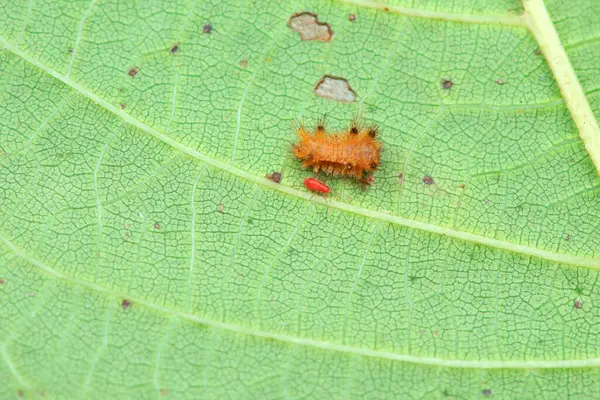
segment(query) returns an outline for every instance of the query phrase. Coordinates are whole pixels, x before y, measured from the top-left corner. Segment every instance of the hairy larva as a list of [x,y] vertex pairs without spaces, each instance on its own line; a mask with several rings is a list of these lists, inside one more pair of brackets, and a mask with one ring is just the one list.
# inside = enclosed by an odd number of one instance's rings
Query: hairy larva
[[322,172],[330,175],[354,177],[357,181],[365,182],[365,175],[377,169],[380,163],[381,143],[377,140],[378,126],[361,126],[355,120],[351,123],[348,129],[330,134],[326,134],[325,122],[321,119],[315,128],[314,133],[308,130],[302,125],[298,127],[297,132],[299,140],[293,148],[294,155],[301,161],[304,168],[311,167],[315,173]]

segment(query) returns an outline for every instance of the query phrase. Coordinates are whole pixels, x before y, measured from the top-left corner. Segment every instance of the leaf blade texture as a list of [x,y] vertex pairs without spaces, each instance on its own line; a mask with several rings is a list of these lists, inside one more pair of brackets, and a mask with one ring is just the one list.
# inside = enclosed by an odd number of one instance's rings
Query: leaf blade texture
[[[0,16],[0,377],[0,397],[97,398],[589,398],[598,397],[598,301],[600,184],[594,160],[600,102],[596,85],[600,10],[595,1],[425,1],[416,6],[410,1],[269,2],[92,2],[4,2]],[[295,120],[311,124],[326,113],[330,129],[344,129],[356,115],[381,126],[382,164],[373,186],[364,191],[348,180],[329,179],[335,194],[326,199],[307,193],[301,182],[308,175],[291,153]],[[313,13],[334,32],[330,41],[304,40],[287,26],[289,17],[304,10]],[[345,79],[357,97],[350,103],[315,95],[315,86],[325,75]],[[263,177],[275,171],[282,173],[281,184]]]

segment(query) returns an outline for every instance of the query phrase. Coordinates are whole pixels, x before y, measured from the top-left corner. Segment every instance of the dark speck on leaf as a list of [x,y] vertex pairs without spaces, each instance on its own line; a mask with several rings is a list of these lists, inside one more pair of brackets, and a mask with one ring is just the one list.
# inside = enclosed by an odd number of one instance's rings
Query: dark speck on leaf
[[179,46],[177,44],[173,46],[170,51],[171,51],[172,54],[174,54],[179,50]]
[[208,34],[210,34],[211,33],[213,28],[211,24],[205,24],[203,27],[203,33]]
[[434,181],[432,177],[430,176],[424,176],[423,179],[423,184],[428,185],[430,185],[434,183]]
[[581,309],[583,305],[583,303],[580,299],[576,299],[574,302],[573,307],[577,309]]
[[442,88],[447,90],[452,88],[453,84],[453,82],[451,80],[445,79],[442,82]]
[[121,306],[123,310],[126,310],[130,308],[132,304],[130,300],[124,299],[123,298]]
[[355,14],[349,14],[349,21],[355,21],[356,17]]
[[491,397],[492,395],[492,390],[490,389],[487,389],[483,390],[483,395],[486,397]]
[[128,75],[132,77],[135,77],[139,71],[139,68],[137,67],[133,67],[128,71]]

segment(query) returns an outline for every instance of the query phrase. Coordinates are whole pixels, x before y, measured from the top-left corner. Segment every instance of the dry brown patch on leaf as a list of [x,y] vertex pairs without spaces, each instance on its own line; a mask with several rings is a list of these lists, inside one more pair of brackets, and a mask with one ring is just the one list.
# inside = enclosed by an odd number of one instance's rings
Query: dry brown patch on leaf
[[314,92],[317,96],[342,102],[352,102],[356,100],[356,94],[349,84],[347,80],[343,78],[328,75],[324,75],[319,81],[314,88]]
[[333,33],[329,24],[323,22],[319,22],[316,14],[309,12],[300,12],[292,15],[288,21],[288,25],[293,31],[298,32],[303,41],[315,40],[324,42],[328,42],[333,38]]
[[265,176],[267,179],[276,183],[280,183],[282,177],[280,172],[274,171],[274,172],[270,174],[266,174]]

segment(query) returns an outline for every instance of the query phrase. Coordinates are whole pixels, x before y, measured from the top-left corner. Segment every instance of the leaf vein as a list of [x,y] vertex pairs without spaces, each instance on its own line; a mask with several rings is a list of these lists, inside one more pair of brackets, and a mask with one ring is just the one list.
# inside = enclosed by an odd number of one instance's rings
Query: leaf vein
[[[600,368],[600,358],[594,358],[570,360],[520,360],[510,361],[488,360],[458,360],[396,353],[388,351],[373,350],[368,348],[346,345],[260,330],[233,324],[212,320],[154,303],[146,299],[129,296],[109,289],[95,283],[86,282],[66,275],[28,255],[8,240],[4,235],[0,234],[0,239],[14,254],[35,267],[54,277],[78,286],[84,287],[115,299],[126,298],[139,305],[170,316],[175,316],[187,321],[209,327],[217,330],[222,329],[234,333],[278,341],[284,343],[349,354],[353,354],[385,360],[440,367],[474,369],[505,369],[509,368],[530,370],[531,369],[591,368]],[[109,316],[107,317],[104,340],[100,350],[107,344]]]
[[467,23],[476,24],[493,24],[520,27],[525,25],[519,16],[492,16],[452,13],[419,9],[393,5],[386,3],[368,0],[336,0],[340,3],[375,9],[397,14],[427,19],[433,19]]

